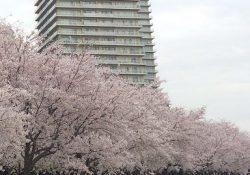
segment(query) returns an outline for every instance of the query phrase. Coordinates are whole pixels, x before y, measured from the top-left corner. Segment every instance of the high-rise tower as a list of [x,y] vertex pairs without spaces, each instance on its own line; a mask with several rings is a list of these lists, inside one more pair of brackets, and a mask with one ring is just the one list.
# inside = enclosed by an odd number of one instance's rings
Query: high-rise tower
[[150,7],[149,0],[37,0],[35,4],[37,7],[36,14],[37,27],[39,34],[45,36],[46,38],[40,49],[41,50],[52,41],[56,40],[65,47],[65,53],[78,53],[83,51],[85,45],[89,45],[91,54],[96,55],[100,64],[103,64],[108,66],[132,83],[139,84],[146,84],[154,80],[156,76],[154,51],[153,46],[154,47],[151,26]]

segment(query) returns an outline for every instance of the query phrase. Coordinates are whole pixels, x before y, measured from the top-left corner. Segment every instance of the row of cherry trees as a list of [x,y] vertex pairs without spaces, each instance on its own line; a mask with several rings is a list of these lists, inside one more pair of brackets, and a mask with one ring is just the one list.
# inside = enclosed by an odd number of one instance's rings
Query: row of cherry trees
[[110,70],[104,67],[96,67],[95,58],[86,52],[79,55],[64,55],[61,48],[55,44],[47,48],[41,53],[37,53],[37,39],[31,36],[26,36],[4,22],[0,22],[0,164],[15,167],[20,164],[25,175],[35,168],[51,168],[66,169],[70,167],[87,171],[95,170],[100,172],[107,171],[115,173],[123,169],[131,171],[136,167],[142,170],[159,170],[170,165],[178,165],[185,169],[196,171],[202,170],[237,172],[245,171],[250,165],[250,138],[248,134],[240,132],[236,127],[227,122],[218,122],[208,121],[203,118],[204,109],[190,111],[170,105],[167,95],[162,92],[157,82],[143,87],[133,86],[117,76],[112,74]]

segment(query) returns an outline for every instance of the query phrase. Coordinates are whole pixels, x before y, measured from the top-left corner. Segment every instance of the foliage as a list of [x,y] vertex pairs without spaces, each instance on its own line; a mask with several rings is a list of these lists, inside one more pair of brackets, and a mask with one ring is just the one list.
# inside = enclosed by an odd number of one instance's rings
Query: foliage
[[123,79],[113,74],[108,68],[96,66],[95,58],[87,53],[64,55],[61,47],[54,44],[47,48],[41,53],[36,53],[38,39],[31,36],[27,37],[4,22],[0,22],[0,29],[0,149],[2,164],[9,164],[14,167],[20,161],[25,175],[35,168],[55,168],[64,169],[70,167],[87,171],[108,172],[113,173],[125,169],[132,172],[136,167],[142,171],[151,170],[159,170],[170,165],[177,165],[190,170],[205,170],[238,172],[247,169],[250,164],[250,140],[247,134],[240,132],[237,128],[226,122],[210,122],[203,119],[204,108],[196,111],[187,111],[181,108],[171,106],[167,96],[158,88],[160,83],[156,82],[150,85],[142,87],[130,85]]

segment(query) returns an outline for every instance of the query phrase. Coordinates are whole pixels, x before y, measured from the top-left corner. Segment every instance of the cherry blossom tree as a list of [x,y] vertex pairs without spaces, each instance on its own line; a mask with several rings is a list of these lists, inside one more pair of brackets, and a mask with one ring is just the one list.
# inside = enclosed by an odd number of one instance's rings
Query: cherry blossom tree
[[98,173],[104,172],[113,173],[124,170],[129,171],[138,170],[144,172],[148,170],[157,171],[170,166],[179,166],[186,169],[193,170],[232,171],[236,172],[247,169],[250,163],[250,142],[249,135],[241,132],[233,126],[225,122],[208,122],[203,117],[204,109],[189,111],[171,105],[166,94],[160,88],[160,82],[141,87],[131,85],[117,75],[112,74],[110,69],[100,66],[96,66],[95,58],[86,52],[81,54],[63,54],[63,50],[60,46],[53,44],[37,54],[37,37],[24,35],[19,30],[15,29],[4,22],[0,22],[0,142],[0,158],[5,161],[0,163],[13,165],[21,162],[24,174],[28,174],[36,167],[43,168],[66,169],[70,167]]
[[[62,50],[59,46],[55,45],[50,46],[41,53],[37,53],[33,40],[25,37],[8,26],[2,26],[2,40],[0,41],[1,51],[0,70],[2,87],[10,86],[11,93],[16,93],[12,100],[5,100],[3,105],[11,108],[15,105],[15,110],[21,115],[27,116],[27,123],[24,127],[26,133],[25,137],[26,141],[23,143],[21,155],[23,158],[24,174],[27,174],[38,164],[47,166],[64,167],[75,164],[78,166],[80,161],[83,169],[87,168],[85,165],[92,163],[99,169],[114,171],[127,166],[134,155],[130,152],[132,145],[139,135],[145,135],[142,128],[148,121],[147,127],[156,120],[153,116],[153,110],[146,110],[150,100],[143,102],[144,96],[147,92],[151,99],[159,97],[158,104],[162,103],[160,107],[164,105],[168,108],[166,98],[162,98],[163,94],[158,90],[154,89],[150,86],[142,88],[130,85],[122,79],[112,74],[109,69],[96,66],[94,57],[86,53],[78,54],[64,55]],[[130,163],[132,167],[141,159],[135,159],[134,165]],[[136,119],[140,122],[135,126]],[[150,126],[152,131],[154,126]]]
[[[29,116],[27,119],[27,123],[24,127],[26,133],[25,137],[26,141],[22,144],[22,153],[24,170],[24,174],[28,174],[34,167],[39,162],[48,157],[53,161],[53,155],[60,153],[67,154],[69,162],[77,153],[87,155],[109,149],[109,152],[111,148],[118,149],[123,144],[123,140],[126,135],[129,135],[124,124],[125,118],[118,112],[121,99],[123,97],[122,93],[126,91],[127,82],[120,85],[123,81],[119,78],[112,77],[111,72],[105,68],[101,68],[97,69],[94,62],[94,58],[86,53],[79,55],[64,55],[61,49],[56,46],[51,46],[42,53],[36,53],[36,48],[33,44],[33,40],[26,38],[20,33],[16,32],[9,26],[2,24],[1,30],[0,53],[1,88],[9,87],[10,94],[17,94],[12,100],[4,99],[2,105],[7,107],[21,115]],[[103,140],[103,144],[96,148],[92,146],[92,139],[98,139]]]
[[249,160],[249,148],[250,150],[249,143],[249,137],[244,133],[239,132],[238,128],[237,128],[230,123],[222,121],[223,122],[206,122],[202,123],[200,127],[197,128],[196,133],[193,137],[191,143],[190,141],[191,155],[190,162],[192,162],[192,169],[196,170],[207,171],[234,172],[238,172],[247,170],[250,164]]

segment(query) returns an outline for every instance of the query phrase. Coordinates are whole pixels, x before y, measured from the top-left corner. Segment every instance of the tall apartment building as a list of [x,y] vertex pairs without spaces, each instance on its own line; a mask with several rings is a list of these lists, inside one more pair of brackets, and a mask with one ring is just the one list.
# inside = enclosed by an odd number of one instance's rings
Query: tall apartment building
[[51,42],[56,40],[63,45],[66,53],[79,53],[83,51],[84,46],[88,45],[90,48],[90,53],[96,56],[100,64],[106,65],[131,82],[137,84],[146,84],[154,80],[156,76],[156,68],[153,45],[154,47],[151,26],[150,7],[149,0],[38,0],[35,2],[37,18],[36,18],[39,34],[45,36],[45,40],[39,49],[41,50]]

